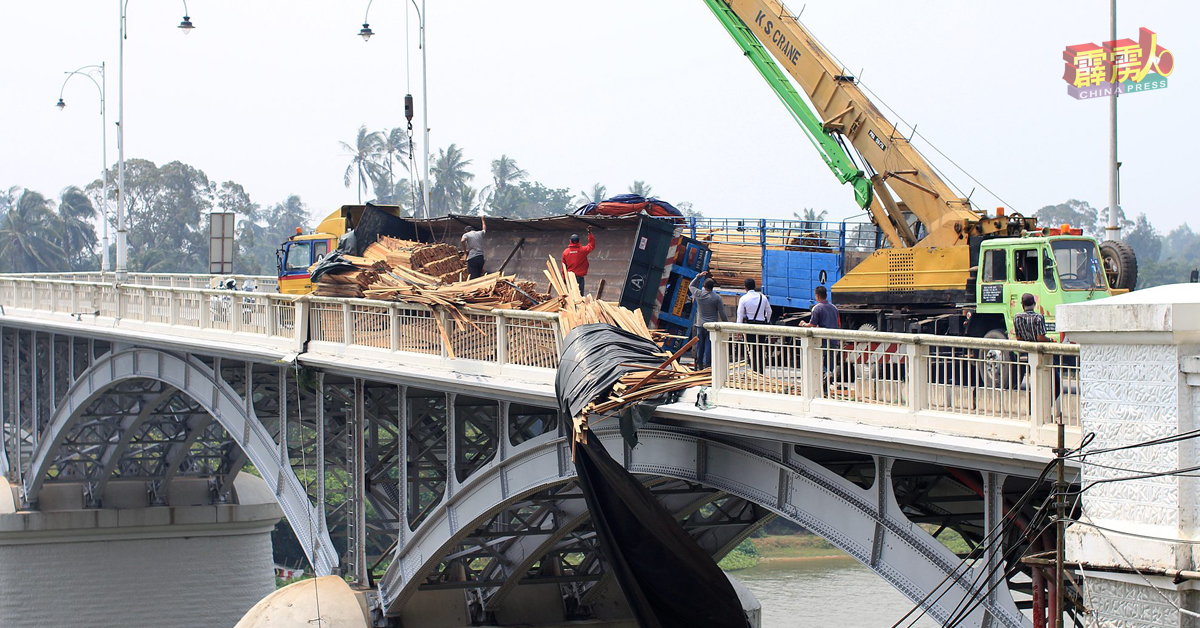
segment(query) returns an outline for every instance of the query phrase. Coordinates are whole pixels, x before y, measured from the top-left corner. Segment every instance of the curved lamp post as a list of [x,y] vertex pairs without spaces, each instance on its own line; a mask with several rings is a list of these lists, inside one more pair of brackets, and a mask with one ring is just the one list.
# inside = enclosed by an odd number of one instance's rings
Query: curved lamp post
[[[106,273],[109,269],[108,258],[109,250],[108,213],[107,209],[108,195],[107,160],[107,134],[105,86],[105,63],[84,66],[74,71],[65,72],[67,76],[60,90],[60,96],[56,105],[61,112],[66,106],[63,97],[67,83],[75,76],[83,76],[92,81],[99,91],[100,101],[100,112],[102,119],[102,174],[103,188],[100,208],[102,216],[103,233],[102,240],[101,271]],[[99,74],[99,81],[95,78]]]
[[[118,203],[116,215],[117,230],[116,241],[115,279],[118,284],[126,279],[128,253],[127,230],[125,212],[125,168],[123,132],[125,128],[123,114],[123,45],[127,35],[127,7],[130,0],[118,0],[120,12],[119,33],[118,123],[118,151],[119,155],[118,176]],[[183,0],[184,16],[178,27],[185,35],[195,28],[189,17],[186,0]]]
[[[428,102],[426,52],[425,37],[424,0],[421,0],[421,7],[417,6],[416,0],[410,0],[418,15],[419,31],[419,46],[422,52],[422,71],[423,161],[423,200],[425,217],[429,218],[431,193],[430,176]],[[375,34],[371,29],[369,23],[369,11],[374,0],[369,0],[362,27],[358,34],[366,42]]]

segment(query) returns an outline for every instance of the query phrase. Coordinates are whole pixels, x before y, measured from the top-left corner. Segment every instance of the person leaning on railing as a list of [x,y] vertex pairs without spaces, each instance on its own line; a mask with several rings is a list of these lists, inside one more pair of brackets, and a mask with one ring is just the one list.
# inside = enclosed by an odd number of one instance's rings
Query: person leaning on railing
[[[840,329],[840,313],[836,306],[829,302],[827,289],[822,285],[818,285],[814,290],[814,295],[817,302],[811,309],[809,321],[800,322],[800,326],[830,329]],[[829,380],[833,377],[836,368],[839,363],[836,354],[840,344],[836,339],[822,339],[821,344],[822,349],[831,349],[835,351],[822,351],[823,378],[827,393]]]
[[[695,366],[699,369],[710,367],[712,363],[712,345],[709,331],[704,328],[704,324],[728,320],[722,298],[712,291],[715,287],[715,280],[710,277],[708,271],[703,271],[695,276],[691,281],[688,288],[690,299],[694,302],[695,312],[695,321],[692,329],[698,339],[695,349]],[[702,288],[697,286],[697,282],[702,282]]]
[[[1017,340],[1027,342],[1053,342],[1047,335],[1046,322],[1044,316],[1036,310],[1036,297],[1030,293],[1024,293],[1021,299],[1023,311],[1013,316],[1013,332],[1010,336]],[[1052,356],[1053,390],[1052,402],[1059,397],[1061,387],[1060,360],[1058,355]],[[1024,368],[1028,370],[1027,364]]]

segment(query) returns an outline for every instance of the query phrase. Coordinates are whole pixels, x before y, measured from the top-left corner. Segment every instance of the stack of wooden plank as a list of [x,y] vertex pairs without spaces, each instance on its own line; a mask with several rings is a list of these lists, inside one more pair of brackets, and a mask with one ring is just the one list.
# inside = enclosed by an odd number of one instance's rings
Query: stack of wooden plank
[[564,335],[576,326],[592,323],[607,323],[652,340],[655,338],[648,328],[641,313],[632,311],[610,302],[598,300],[591,295],[584,295],[580,293],[576,277],[551,256],[544,272],[552,288],[560,296],[530,309],[534,311],[555,312],[559,313],[559,324]]
[[377,281],[380,271],[386,271],[388,267],[387,263],[363,257],[344,255],[343,259],[354,266],[354,270],[335,272],[329,272],[321,275],[315,289],[315,295],[320,296],[362,298],[365,290]]
[[743,289],[745,279],[752,278],[758,285],[762,286],[762,249],[758,246],[723,243],[709,243],[711,254],[709,265],[709,272],[718,286],[724,288]]
[[466,265],[455,246],[443,243],[423,243],[382,236],[378,241],[370,245],[364,252],[364,257],[384,261],[390,266],[407,268],[436,278],[443,283],[463,280],[465,276]]

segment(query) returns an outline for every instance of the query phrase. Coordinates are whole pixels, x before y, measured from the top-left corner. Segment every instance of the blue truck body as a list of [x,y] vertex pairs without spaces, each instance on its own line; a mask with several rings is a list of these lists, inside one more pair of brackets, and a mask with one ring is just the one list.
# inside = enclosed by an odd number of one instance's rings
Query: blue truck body
[[[749,219],[750,220],[691,218],[688,225],[689,235],[694,239],[714,244],[731,245],[756,249],[761,261],[762,291],[774,306],[798,310],[809,310],[815,303],[813,291],[819,285],[830,287],[865,256],[883,245],[882,233],[873,225],[865,222]],[[726,286],[718,290],[722,294],[734,295],[742,293],[741,286]],[[719,252],[713,251],[713,266],[718,264]]]

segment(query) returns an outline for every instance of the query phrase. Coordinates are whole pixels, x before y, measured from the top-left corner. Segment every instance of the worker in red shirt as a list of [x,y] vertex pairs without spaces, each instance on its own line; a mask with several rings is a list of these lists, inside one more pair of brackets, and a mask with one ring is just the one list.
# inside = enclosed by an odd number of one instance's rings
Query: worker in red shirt
[[588,256],[595,248],[595,240],[590,225],[587,229],[588,241],[586,245],[580,245],[580,236],[574,233],[570,238],[570,243],[563,252],[562,262],[567,271],[575,274],[578,284],[580,293],[584,294],[585,277],[589,269]]

